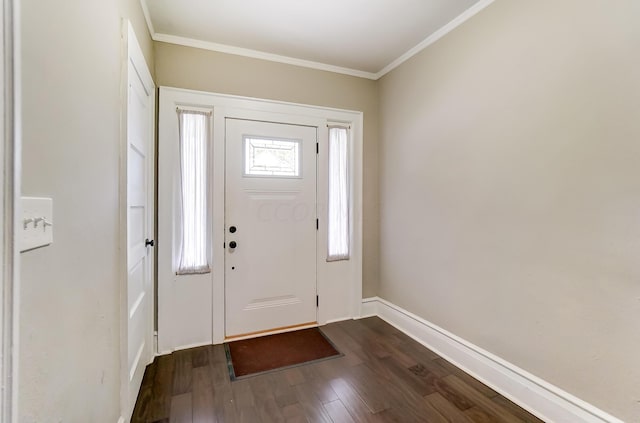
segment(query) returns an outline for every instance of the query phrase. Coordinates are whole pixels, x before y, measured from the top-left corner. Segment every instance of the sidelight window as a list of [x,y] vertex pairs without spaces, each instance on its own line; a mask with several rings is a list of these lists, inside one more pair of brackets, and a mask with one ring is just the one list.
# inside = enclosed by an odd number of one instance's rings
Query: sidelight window
[[349,199],[350,195],[349,172],[349,129],[341,126],[330,126],[329,130],[328,197],[328,261],[346,260],[350,259],[350,208]]
[[210,112],[204,112],[178,109],[179,124],[180,164],[179,176],[180,224],[180,242],[178,266],[177,274],[197,274],[210,272],[207,250],[207,230],[208,154],[208,147],[210,132]]

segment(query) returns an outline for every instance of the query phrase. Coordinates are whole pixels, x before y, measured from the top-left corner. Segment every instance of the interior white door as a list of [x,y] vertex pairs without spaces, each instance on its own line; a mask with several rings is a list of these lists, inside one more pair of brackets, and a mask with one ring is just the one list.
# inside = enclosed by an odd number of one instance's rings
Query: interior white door
[[152,247],[153,231],[153,130],[154,89],[152,80],[131,29],[129,29],[129,48],[127,108],[127,128],[126,155],[127,169],[126,192],[127,234],[126,345],[127,362],[126,375],[127,386],[123,388],[127,408],[124,412],[130,415],[136,400],[146,365],[150,362],[153,356],[152,342],[153,336],[153,305],[152,268],[153,254]]
[[317,319],[316,306],[316,196],[317,128],[313,127],[226,118],[225,245],[225,332],[228,337],[315,323]]

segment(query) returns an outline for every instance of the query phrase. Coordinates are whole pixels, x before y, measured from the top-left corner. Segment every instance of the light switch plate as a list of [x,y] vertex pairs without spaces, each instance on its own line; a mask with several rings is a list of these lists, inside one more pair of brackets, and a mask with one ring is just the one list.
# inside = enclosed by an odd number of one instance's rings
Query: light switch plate
[[53,242],[53,202],[52,198],[27,197],[21,197],[22,215],[22,219],[20,222],[21,236],[20,243],[22,252],[49,245]]

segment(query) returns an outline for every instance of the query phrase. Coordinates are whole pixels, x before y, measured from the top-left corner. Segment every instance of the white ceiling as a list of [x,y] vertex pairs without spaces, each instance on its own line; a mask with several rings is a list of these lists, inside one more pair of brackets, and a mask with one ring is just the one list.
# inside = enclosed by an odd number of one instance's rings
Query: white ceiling
[[376,79],[462,22],[489,4],[493,0],[142,0],[153,39],[215,50],[320,68]]

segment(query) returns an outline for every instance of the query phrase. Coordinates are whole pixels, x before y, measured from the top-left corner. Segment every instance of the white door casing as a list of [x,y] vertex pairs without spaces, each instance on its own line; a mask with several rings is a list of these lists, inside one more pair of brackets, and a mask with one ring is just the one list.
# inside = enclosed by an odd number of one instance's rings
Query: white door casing
[[154,240],[154,121],[155,87],[153,81],[131,25],[127,21],[126,106],[125,144],[123,151],[122,172],[126,175],[121,200],[124,206],[124,215],[122,234],[126,253],[125,259],[126,282],[121,295],[123,314],[123,321],[121,333],[122,356],[121,375],[121,393],[122,415],[127,422],[132,413],[139,390],[146,365],[152,361],[155,352],[153,346],[153,267],[154,253],[149,241]]
[[[225,153],[226,121],[232,119],[272,122],[317,128],[320,153],[317,160],[317,216],[319,220],[315,264],[317,275],[316,284],[319,301],[316,320],[319,325],[334,321],[360,316],[362,289],[362,134],[363,113],[359,112],[165,87],[160,87],[159,105],[158,206],[158,353],[163,354],[192,346],[223,343],[225,339],[225,272],[228,268],[226,242],[231,241],[225,226]],[[212,111],[212,133],[210,153],[211,167],[210,172],[211,272],[196,279],[176,277],[174,265],[174,229],[179,223],[175,202],[177,190],[174,174],[178,166],[178,123],[176,108]],[[326,127],[330,122],[351,125],[350,135],[352,221],[351,230],[351,259],[347,261],[326,262],[327,224],[326,220],[328,132]],[[238,238],[238,253],[243,246]]]
[[[316,307],[316,155],[317,127],[312,127],[226,118],[225,236],[226,240],[225,271],[225,336],[232,337],[297,326],[317,324]],[[254,175],[250,169],[252,152],[256,150],[256,157],[267,152],[288,151],[290,161],[299,160],[293,175],[259,175],[265,171],[258,169]]]
[[19,54],[15,49],[20,32],[18,10],[13,0],[3,0],[0,9],[0,55],[2,63],[0,67],[0,135],[2,139],[0,143],[0,198],[2,202],[0,209],[0,349],[0,383],[2,387],[0,394],[0,421],[8,423],[17,423],[18,419],[17,401],[18,397],[18,350],[19,328],[18,314],[19,296],[19,254],[16,234],[20,233],[18,218],[20,214],[20,149],[21,145],[20,132],[20,92]]

